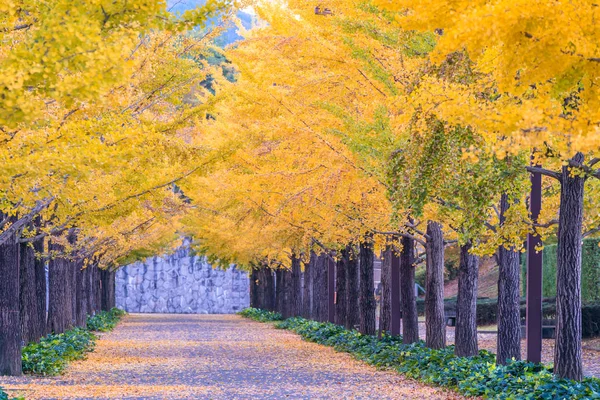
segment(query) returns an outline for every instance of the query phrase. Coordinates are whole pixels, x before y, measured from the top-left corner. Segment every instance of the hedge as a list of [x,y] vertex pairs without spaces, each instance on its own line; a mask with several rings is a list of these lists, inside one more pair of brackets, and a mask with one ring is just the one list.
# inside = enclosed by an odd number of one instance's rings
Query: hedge
[[[485,398],[508,399],[600,399],[600,379],[586,378],[581,382],[559,379],[553,375],[550,368],[543,365],[518,361],[514,361],[505,366],[496,366],[494,354],[483,350],[476,357],[467,358],[454,356],[454,345],[440,350],[427,349],[422,341],[411,345],[404,345],[400,336],[383,335],[381,340],[374,336],[360,334],[355,330],[349,331],[338,325],[307,320],[296,316],[283,321],[274,322],[276,328],[292,330],[302,336],[305,340],[333,347],[338,351],[346,352],[367,363],[382,368],[389,368],[414,379],[430,384],[451,388],[466,396],[480,396]],[[253,319],[260,319],[261,310],[254,310],[251,314]],[[271,316],[266,316],[262,319],[268,320]]]
[[[589,303],[600,302],[600,239],[584,239],[582,247],[582,299],[583,303]],[[557,245],[546,245],[543,250],[543,297],[556,297],[556,279],[557,257]],[[524,254],[521,259],[523,282],[526,282],[526,257]],[[523,285],[523,295],[526,289],[526,285]]]

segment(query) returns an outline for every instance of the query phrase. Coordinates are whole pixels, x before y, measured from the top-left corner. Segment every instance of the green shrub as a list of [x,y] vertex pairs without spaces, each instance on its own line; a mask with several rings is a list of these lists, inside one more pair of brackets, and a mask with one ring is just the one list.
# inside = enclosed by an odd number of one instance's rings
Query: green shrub
[[280,313],[273,312],[265,310],[249,307],[239,312],[238,314],[244,317],[257,321],[262,322],[266,322],[279,321],[283,319]]
[[0,386],[0,400],[9,400],[8,395],[4,392],[2,388]]
[[305,340],[334,347],[338,351],[348,352],[358,359],[378,367],[391,368],[407,376],[427,383],[451,388],[467,396],[480,396],[485,398],[508,399],[600,399],[600,379],[588,378],[581,382],[557,379],[547,366],[519,361],[515,361],[506,366],[496,366],[494,354],[483,350],[475,357],[467,358],[454,356],[454,345],[440,350],[429,349],[421,342],[409,345],[404,345],[401,338],[384,335],[380,341],[374,336],[361,334],[330,323],[322,323],[296,317],[275,323],[276,328],[292,330],[302,336]]
[[62,373],[69,361],[83,359],[86,353],[92,351],[96,337],[91,331],[80,328],[75,328],[60,334],[51,334],[41,339],[39,343],[31,343],[22,349],[23,372],[44,375],[56,375]]
[[77,360],[85,358],[86,354],[93,350],[97,336],[92,331],[100,331],[105,332],[113,329],[122,316],[126,314],[123,310],[114,308],[109,311],[103,311],[93,316],[88,317],[86,328],[74,328],[63,333],[59,334],[50,334],[41,339],[39,343],[31,343],[24,347],[22,351],[23,372],[42,375],[57,375],[62,373],[70,361]]

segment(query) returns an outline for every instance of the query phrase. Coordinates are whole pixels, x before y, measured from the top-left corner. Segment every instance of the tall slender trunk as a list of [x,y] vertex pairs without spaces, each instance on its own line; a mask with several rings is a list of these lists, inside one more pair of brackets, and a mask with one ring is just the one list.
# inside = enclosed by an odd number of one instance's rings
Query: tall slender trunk
[[17,241],[17,237],[13,236],[0,245],[0,363],[0,375],[18,376],[22,374],[21,347],[22,338],[21,333],[20,308],[20,268],[19,263],[20,249]]
[[[498,291],[498,328],[497,351],[497,364],[503,365],[512,359],[521,360],[521,348],[520,344],[521,336],[520,311],[520,295],[519,291],[520,283],[520,253],[516,251],[514,247],[507,248],[501,245],[498,251],[498,264],[499,268]],[[500,224],[504,224],[506,213],[510,207],[508,196],[502,193],[500,205]]]
[[274,273],[272,269],[265,266],[262,271],[262,280],[264,284],[263,297],[264,295],[262,307],[267,310],[271,311],[275,311],[276,303],[276,289],[275,285],[276,285]]
[[402,309],[402,329],[403,343],[408,344],[417,342],[419,340],[418,321],[418,315],[416,307],[415,284],[415,255],[415,244],[413,239],[406,237],[402,237],[402,250],[400,260],[401,307]]
[[87,276],[85,272],[88,269],[83,269],[83,260],[79,260],[74,263],[76,278],[76,325],[80,327],[85,327],[87,320],[87,291],[89,290],[87,282]]
[[277,268],[275,271],[275,311],[283,315],[284,311],[284,270],[281,268]]
[[250,275],[250,307],[255,308],[259,308],[259,295],[258,280],[259,278],[258,273],[258,269],[252,268]]
[[[585,179],[580,176],[573,176],[569,167],[563,167],[561,181],[561,192],[557,250],[556,307],[557,311],[556,332],[556,340],[554,358],[554,372],[561,378],[579,380],[583,379],[582,352],[581,278],[582,260],[582,228],[584,201],[584,187]],[[572,158],[575,163],[583,164],[584,158],[583,154],[578,153]]]
[[383,254],[383,258],[381,264],[381,283],[380,306],[379,331],[380,334],[384,332],[389,332],[391,328],[391,273],[392,247],[388,245]]
[[33,242],[34,256],[35,254],[34,265],[36,288],[36,305],[38,317],[37,318],[39,325],[35,334],[41,338],[47,334],[47,292],[48,294],[46,271],[46,261],[40,256],[44,251],[45,239],[41,239]]
[[[48,325],[48,331],[59,334],[64,332],[72,327],[73,316],[72,309],[72,300],[70,296],[70,281],[72,276],[69,262],[61,255],[50,260],[49,265],[49,302]],[[60,253],[64,251],[64,246],[50,242],[49,246],[50,250]]]
[[446,326],[444,306],[444,242],[442,228],[440,224],[433,221],[429,221],[427,226],[426,255],[426,293],[425,297],[426,337],[426,346],[433,349],[440,349],[446,347]]
[[315,264],[313,279],[313,309],[314,313],[313,317],[316,321],[323,322],[327,322],[327,314],[328,310],[327,305],[327,255],[323,253],[317,256],[317,260]]
[[346,323],[345,327],[348,329],[355,329],[360,323],[360,318],[359,291],[360,293],[358,258],[353,246],[349,245],[342,251],[342,258],[346,268],[346,297],[347,301],[346,316]]
[[291,262],[291,316],[300,316],[302,311],[302,298],[301,275],[301,261],[299,257],[293,254]]
[[115,272],[109,269],[102,269],[101,272],[102,287],[101,302],[101,309],[104,311],[110,311],[115,305]]
[[479,257],[469,253],[472,246],[470,241],[468,243],[460,247],[460,259],[458,283],[458,288],[456,318],[455,343],[455,353],[457,356],[468,357],[478,355],[476,315],[476,308],[479,261]]
[[311,252],[309,262],[304,265],[303,295],[303,305],[302,316],[307,319],[312,319],[313,314],[312,311],[313,298],[312,285],[313,278],[312,277],[316,260],[316,256],[314,252]]
[[287,268],[282,270],[283,281],[283,285],[282,289],[283,305],[282,314],[283,318],[290,318],[292,315],[292,270]]
[[38,294],[37,291],[36,262],[35,250],[32,243],[24,243],[20,245],[20,308],[21,330],[22,342],[27,343],[37,341],[44,335],[45,318],[42,320],[39,312],[38,297],[45,297],[45,292]]
[[343,259],[343,256],[337,260],[336,265],[336,288],[335,311],[335,324],[342,326],[346,326],[347,301],[346,300],[346,264]]
[[371,238],[366,238],[366,242],[361,243],[359,255],[360,281],[360,301],[359,305],[360,309],[360,332],[364,334],[373,335],[376,333],[376,317],[375,319],[376,305],[374,295],[374,260],[373,245],[369,240]]

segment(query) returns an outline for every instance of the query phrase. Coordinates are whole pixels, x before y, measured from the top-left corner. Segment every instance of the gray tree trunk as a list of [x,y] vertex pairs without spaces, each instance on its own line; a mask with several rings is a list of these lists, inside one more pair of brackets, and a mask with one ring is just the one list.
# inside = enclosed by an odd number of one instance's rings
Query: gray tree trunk
[[400,259],[400,276],[401,298],[402,320],[402,329],[403,343],[408,344],[418,342],[419,338],[418,323],[418,315],[416,307],[415,284],[415,255],[415,243],[413,239],[406,237],[402,237],[402,249]]
[[[363,242],[360,246],[359,258],[360,280],[359,286],[360,288],[360,301],[359,305],[360,313],[360,332],[363,334],[374,335],[376,332],[376,304],[374,296],[374,259],[373,246],[371,242]],[[370,240],[368,237],[366,240]]]
[[391,246],[387,246],[383,254],[383,258],[381,264],[381,285],[380,308],[379,331],[380,335],[385,332],[389,332],[391,328],[391,264],[392,248]]
[[433,349],[443,349],[446,345],[446,324],[444,306],[444,240],[441,224],[430,220],[427,225],[426,256],[426,287],[425,304],[426,346]]
[[346,323],[345,327],[348,329],[356,329],[360,324],[360,317],[359,294],[360,291],[359,278],[358,257],[353,246],[349,245],[342,251],[342,258],[346,268],[346,297],[347,301],[346,316]]
[[[498,265],[499,269],[498,292],[498,328],[497,351],[497,364],[503,365],[512,359],[521,360],[521,348],[520,344],[521,336],[520,311],[520,274],[521,270],[520,261],[520,253],[513,248],[515,247],[507,248],[501,246],[498,250]],[[500,208],[500,223],[503,224],[505,220],[505,215],[510,206],[508,196],[504,193],[501,197]]]
[[[72,275],[71,266],[68,260],[61,256],[50,259],[49,266],[49,303],[48,326],[48,331],[58,334],[62,333],[73,327],[73,311],[71,293],[70,289],[71,285]],[[65,250],[63,246],[51,242],[49,245],[50,250],[61,253]]]
[[0,245],[0,356],[0,375],[18,376],[22,374],[21,333],[20,308],[20,272],[19,263],[20,249],[17,241],[17,237],[13,236]]
[[300,316],[302,311],[302,298],[301,275],[301,262],[300,258],[293,254],[291,262],[291,304],[291,316]]
[[455,345],[455,355],[463,357],[470,357],[478,354],[477,330],[476,319],[476,307],[478,284],[479,257],[474,255],[469,252],[472,246],[470,242],[460,247],[460,259],[458,283],[458,288],[456,316]]
[[[583,379],[582,352],[581,278],[582,258],[582,229],[584,201],[584,187],[585,179],[580,176],[571,176],[570,167],[563,167],[562,173],[557,255],[557,278],[556,307],[557,311],[555,352],[554,357],[554,373],[561,378],[579,380]],[[573,157],[574,162],[583,164],[584,156],[580,152]]]
[[312,319],[312,294],[312,280],[313,282],[312,276],[316,259],[316,255],[311,251],[309,262],[304,265],[303,296],[302,316],[307,319]]
[[347,301],[346,297],[346,264],[341,257],[336,263],[336,291],[335,314],[335,324],[342,326],[346,326]]

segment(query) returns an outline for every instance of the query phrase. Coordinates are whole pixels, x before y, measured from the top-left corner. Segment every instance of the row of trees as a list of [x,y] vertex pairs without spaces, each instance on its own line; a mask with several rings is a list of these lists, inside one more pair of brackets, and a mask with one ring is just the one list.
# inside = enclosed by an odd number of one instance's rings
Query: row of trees
[[[310,271],[322,252],[338,263],[349,249],[360,266],[365,252],[355,250],[366,246],[376,253],[385,251],[400,275],[405,341],[416,340],[416,312],[411,289],[416,263],[427,263],[427,344],[436,348],[444,345],[443,302],[443,262],[445,245],[457,243],[460,248],[459,292],[457,302],[456,355],[472,356],[478,353],[475,317],[479,261],[481,256],[495,256],[499,267],[499,316],[498,363],[521,358],[519,299],[520,254],[528,233],[558,241],[556,373],[565,378],[581,379],[581,237],[597,233],[598,147],[597,82],[599,74],[596,7],[542,2],[517,4],[512,1],[485,2],[335,1],[327,4],[328,13],[318,12],[301,1],[252,5],[263,26],[243,33],[246,39],[224,52],[239,72],[235,83],[221,85],[202,140],[225,155],[207,174],[182,181],[183,190],[199,207],[186,214],[186,230],[197,239],[197,246],[222,264],[264,265],[290,268],[297,255],[302,261],[310,290],[319,300],[326,280],[323,272]],[[530,173],[542,174],[544,207],[535,221],[529,212]],[[568,31],[574,20],[585,29]],[[355,298],[361,289],[354,288],[347,296]]]
[[217,30],[192,30],[197,26],[205,25],[209,18],[228,6],[225,2],[211,1],[178,17],[172,16],[162,1],[102,1],[91,4],[87,2],[20,0],[0,4],[0,143],[0,155],[3,165],[0,184],[0,374],[17,375],[21,373],[21,346],[50,332],[61,333],[72,327],[85,325],[87,315],[114,306],[114,268],[149,253],[169,249],[175,241],[180,220],[189,204],[176,187],[176,182],[193,173],[199,173],[210,161],[209,151],[205,151],[191,132],[205,116],[206,106],[201,100],[207,90],[203,83],[210,74],[208,44]]

